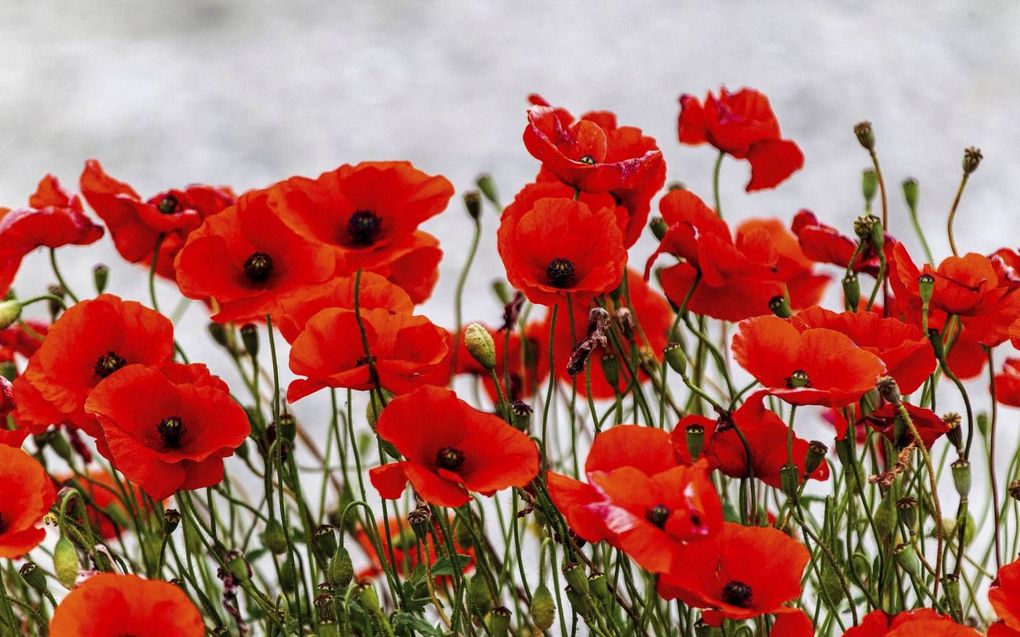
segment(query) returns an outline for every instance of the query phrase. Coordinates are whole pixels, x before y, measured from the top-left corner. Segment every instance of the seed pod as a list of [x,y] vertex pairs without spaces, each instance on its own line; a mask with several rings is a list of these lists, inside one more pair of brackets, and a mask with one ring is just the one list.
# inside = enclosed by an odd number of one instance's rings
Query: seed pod
[[531,611],[531,618],[536,627],[544,631],[550,629],[554,622],[556,610],[555,602],[550,591],[543,581],[536,588],[533,595],[530,611]]
[[795,464],[787,463],[780,468],[780,479],[782,491],[789,497],[797,497],[799,489],[800,481],[799,471]]
[[963,170],[966,175],[970,175],[977,169],[981,162],[983,157],[982,152],[977,147],[970,147],[964,150],[964,156],[962,164]]
[[477,617],[481,618],[488,614],[493,608],[493,599],[487,583],[483,575],[477,574],[469,580],[467,595],[468,605],[471,610]]
[[680,343],[673,342],[667,345],[664,351],[664,356],[671,369],[682,376],[685,375],[687,363],[685,354]]
[[511,403],[510,407],[513,427],[521,431],[529,431],[533,410],[527,403],[518,400]]
[[163,534],[168,536],[174,532],[181,522],[182,517],[179,511],[172,509],[167,509],[164,511],[163,522]]
[[701,455],[704,447],[705,431],[704,425],[692,424],[685,427],[685,439],[692,461],[697,460]]
[[902,188],[905,200],[911,212],[916,213],[919,196],[919,185],[917,180],[913,178],[908,178],[902,182]]
[[661,241],[665,236],[668,231],[668,226],[664,219],[660,216],[655,216],[649,221],[649,226],[654,236]]
[[916,553],[913,547],[908,544],[901,544],[894,550],[894,558],[897,564],[900,568],[913,577],[917,577],[920,573],[920,567]]
[[324,556],[328,559],[334,554],[338,546],[336,535],[332,526],[326,525],[320,525],[313,531],[313,543],[320,556]]
[[362,607],[373,614],[379,613],[381,609],[377,593],[371,584],[366,583],[358,586],[358,599]]
[[107,286],[109,278],[109,268],[103,264],[97,264],[93,269],[93,278],[94,284],[97,294],[103,294]]
[[589,589],[595,600],[605,605],[611,601],[611,595],[609,590],[608,581],[604,573],[598,573],[589,577]]
[[488,626],[492,637],[506,637],[509,633],[509,628],[511,616],[511,611],[505,607],[502,606],[492,609],[489,619]]
[[463,194],[463,199],[467,212],[472,219],[476,221],[480,219],[482,210],[481,195],[478,191],[471,190],[473,191],[468,191]]
[[563,572],[568,583],[578,594],[585,597],[589,595],[588,580],[584,567],[577,562],[572,564],[565,564]]
[[854,132],[857,139],[862,147],[869,151],[873,151],[875,146],[875,138],[873,128],[871,122],[867,121],[862,121],[854,126]]
[[611,352],[606,352],[601,358],[603,375],[608,384],[612,387],[619,387],[619,365],[616,356]]
[[259,350],[259,340],[258,329],[256,325],[252,323],[247,323],[241,326],[240,331],[242,342],[248,354],[253,357],[257,357]]
[[859,279],[856,273],[850,271],[842,280],[842,285],[844,294],[845,306],[850,311],[856,311],[859,306],[861,295]]
[[792,309],[788,298],[784,295],[779,295],[772,298],[768,303],[769,308],[776,317],[783,318],[790,318],[792,315]]
[[268,521],[262,535],[263,543],[268,550],[275,555],[280,555],[286,552],[288,547],[285,532],[280,522],[274,518]]
[[951,467],[954,484],[958,493],[962,497],[967,497],[971,488],[971,473],[970,464],[965,458],[960,458],[952,463]]
[[37,592],[43,594],[47,592],[47,586],[45,574],[38,567],[36,563],[32,561],[26,561],[20,568],[18,572],[27,585]]
[[816,440],[809,442],[807,455],[805,461],[805,474],[810,475],[821,465],[828,451],[828,447],[823,443]]

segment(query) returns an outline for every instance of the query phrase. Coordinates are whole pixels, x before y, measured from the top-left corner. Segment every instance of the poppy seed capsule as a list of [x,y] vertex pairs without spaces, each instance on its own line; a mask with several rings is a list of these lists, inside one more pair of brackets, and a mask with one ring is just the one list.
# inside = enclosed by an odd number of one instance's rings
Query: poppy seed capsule
[[871,122],[867,121],[862,121],[854,126],[854,133],[862,147],[869,151],[873,151],[875,146],[875,140],[873,128]]
[[965,458],[960,458],[951,464],[952,473],[954,484],[958,493],[962,497],[967,497],[971,488],[971,471],[969,462]]
[[374,614],[379,613],[381,609],[377,593],[372,585],[368,583],[363,583],[357,589],[359,602],[364,609]]
[[566,564],[563,571],[568,584],[583,597],[587,597],[589,592],[587,575],[583,566],[577,562],[572,564]]
[[103,264],[97,264],[93,269],[93,281],[97,294],[102,294],[105,290],[107,286],[109,278],[109,268]]
[[574,264],[570,260],[563,258],[555,258],[549,262],[546,268],[546,276],[548,285],[555,288],[562,289],[567,289],[573,286],[576,280],[576,273]]
[[0,302],[0,329],[6,329],[16,322],[20,317],[22,310],[22,304],[18,301],[13,299]]
[[495,355],[495,347],[493,339],[490,333],[484,327],[477,323],[472,323],[466,328],[464,336],[465,347],[474,360],[487,370],[493,370],[496,364]]
[[686,371],[687,363],[685,354],[680,343],[674,342],[667,345],[664,349],[664,357],[672,370],[684,377]]
[[606,352],[601,358],[602,369],[604,378],[611,387],[619,387],[619,366],[615,355],[611,352]]
[[668,231],[668,226],[664,219],[660,216],[654,216],[649,223],[649,226],[654,236],[661,241],[665,236]]
[[243,270],[247,278],[254,283],[263,283],[267,281],[273,272],[273,260],[270,254],[262,252],[253,252],[246,260],[243,265]]
[[266,548],[272,553],[276,555],[281,555],[287,551],[287,542],[284,530],[280,522],[274,518],[268,521],[265,529],[262,535],[263,542]]
[[26,584],[38,593],[47,593],[46,577],[43,571],[39,569],[36,563],[32,561],[28,561],[19,568],[19,573]]
[[505,607],[501,606],[493,609],[489,619],[489,631],[493,637],[505,637],[508,635],[511,616],[511,611]]
[[901,569],[908,573],[912,577],[917,577],[920,572],[920,567],[916,553],[911,545],[907,544],[901,544],[894,550],[894,559]]
[[336,535],[332,526],[326,525],[320,525],[313,531],[313,543],[321,555],[328,557],[334,554],[338,546]]
[[964,156],[962,165],[965,175],[970,175],[978,168],[983,158],[982,152],[977,147],[970,147],[964,150]]
[[797,497],[799,490],[800,480],[799,471],[796,465],[787,462],[780,469],[780,479],[782,491],[789,497]]
[[828,447],[820,441],[813,440],[808,443],[808,450],[805,461],[805,474],[810,475],[821,465],[828,451]]
[[860,286],[858,277],[856,273],[850,271],[842,280],[842,284],[844,295],[845,305],[850,311],[854,311],[859,306],[860,300]]
[[932,298],[935,281],[934,277],[930,274],[925,273],[920,275],[918,278],[918,291],[923,304],[928,305]]
[[242,342],[248,354],[253,357],[257,357],[259,350],[259,342],[258,329],[256,325],[252,323],[247,323],[241,326],[240,331]]
[[170,536],[178,527],[182,518],[180,512],[175,509],[165,509],[163,517],[163,529],[164,535]]
[[900,499],[896,503],[896,507],[900,521],[913,535],[915,531],[915,527],[917,519],[917,502],[915,498],[911,497],[905,497]]
[[466,209],[471,218],[477,222],[480,218],[482,209],[481,204],[481,196],[479,192],[473,190],[464,193],[463,198]]
[[693,424],[685,427],[685,439],[692,462],[697,460],[701,455],[704,447],[705,429],[703,425]]
[[783,318],[790,318],[792,315],[792,310],[790,306],[789,299],[784,295],[777,295],[771,299],[768,303],[769,308],[776,317]]
[[518,400],[513,402],[510,406],[513,426],[520,431],[526,431],[529,429],[533,411],[531,407],[522,401]]
[[862,177],[862,193],[868,205],[870,205],[876,194],[877,190],[877,174],[874,169],[870,169],[863,170]]
[[891,404],[898,407],[902,404],[902,397],[897,383],[893,377],[889,376],[883,376],[876,382],[876,389],[882,398]]
[[530,610],[531,619],[537,628],[544,631],[550,629],[553,624],[555,618],[556,606],[554,600],[550,591],[543,581],[536,588],[533,595]]
[[903,181],[902,186],[905,201],[912,212],[916,212],[919,196],[919,184],[917,180],[913,178],[909,178]]

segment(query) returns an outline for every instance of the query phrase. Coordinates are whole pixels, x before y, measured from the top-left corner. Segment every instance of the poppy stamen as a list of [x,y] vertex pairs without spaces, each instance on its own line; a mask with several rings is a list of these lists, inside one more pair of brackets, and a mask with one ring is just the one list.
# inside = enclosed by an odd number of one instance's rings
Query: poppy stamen
[[546,271],[547,278],[549,285],[561,289],[571,288],[575,284],[576,274],[574,265],[570,260],[562,258],[554,258],[548,265]]
[[94,367],[94,374],[104,379],[128,363],[125,359],[111,350],[106,354],[99,357]]
[[157,208],[161,214],[168,215],[177,213],[181,210],[182,206],[179,200],[174,195],[166,195],[160,199],[157,205]]
[[579,160],[582,164],[583,163],[590,165],[595,165],[596,161],[594,157],[586,154],[580,157]]
[[722,600],[728,604],[743,608],[748,608],[751,606],[752,592],[752,587],[743,582],[736,580],[731,580],[724,585],[722,592]]
[[377,238],[381,229],[382,221],[380,217],[371,211],[359,210],[351,215],[347,225],[347,234],[350,240],[354,245],[363,246],[369,246],[373,244]]
[[156,429],[166,449],[176,449],[180,448],[182,438],[187,429],[184,426],[183,419],[179,416],[170,416],[160,421],[157,425]]
[[648,509],[645,514],[646,520],[658,528],[663,529],[668,519],[670,512],[668,508],[662,504],[660,504]]
[[786,384],[788,388],[793,389],[811,387],[811,382],[806,371],[802,370],[795,370],[786,380]]
[[439,468],[445,469],[450,471],[454,471],[461,467],[465,461],[465,457],[463,452],[457,449],[450,447],[446,447],[439,450],[437,455],[436,463]]
[[262,252],[256,252],[248,257],[243,266],[244,272],[247,278],[254,283],[263,283],[269,278],[273,271],[273,259],[269,254]]

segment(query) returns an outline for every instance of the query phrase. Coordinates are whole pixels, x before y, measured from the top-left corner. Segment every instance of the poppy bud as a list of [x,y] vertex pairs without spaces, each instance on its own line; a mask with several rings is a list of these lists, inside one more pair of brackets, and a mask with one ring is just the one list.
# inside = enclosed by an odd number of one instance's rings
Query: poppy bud
[[284,529],[279,521],[274,518],[268,521],[265,529],[262,535],[263,544],[270,552],[276,555],[280,555],[286,552],[288,547]]
[[790,306],[789,299],[784,295],[777,295],[771,299],[768,303],[769,308],[776,317],[783,318],[788,318],[792,316],[792,310]]
[[963,543],[965,547],[970,544],[974,538],[976,525],[974,520],[968,511],[961,511],[959,516],[955,519],[946,519],[942,520],[943,533],[945,537],[957,536],[961,527],[959,526],[962,522],[963,536]]
[[965,458],[960,458],[951,464],[952,473],[954,484],[958,493],[962,497],[967,497],[971,487],[971,471],[969,462]]
[[510,404],[512,425],[520,431],[526,431],[530,428],[530,423],[533,411],[531,407],[522,401],[518,400]]
[[342,544],[339,545],[331,558],[326,571],[326,579],[328,583],[338,590],[345,590],[350,583],[354,574],[353,562],[347,549]]
[[685,439],[692,461],[696,460],[701,456],[704,446],[705,428],[701,425],[693,424],[685,427]]
[[474,221],[479,221],[482,211],[481,194],[477,191],[473,190],[464,193],[463,197],[464,203],[468,213]]
[[6,329],[16,322],[20,317],[22,310],[22,305],[18,300],[11,299],[0,302],[0,329]]
[[970,147],[964,150],[964,158],[962,163],[964,174],[969,175],[975,171],[981,163],[983,156],[981,150],[975,147]]
[[71,541],[62,536],[54,547],[53,558],[54,572],[58,580],[65,588],[69,589],[73,588],[80,569],[80,564],[77,551]]
[[337,539],[333,527],[328,525],[320,525],[313,531],[313,544],[320,554],[328,557],[333,555],[337,548]]
[[979,432],[982,436],[987,436],[989,428],[989,418],[987,413],[979,413],[976,418],[976,422],[977,428]]
[[296,587],[298,579],[297,568],[294,560],[288,555],[283,560],[280,565],[279,572],[279,581],[281,586],[285,589],[292,589]]
[[809,442],[807,455],[805,461],[805,474],[810,476],[821,464],[829,449],[824,443],[814,440]]
[[877,174],[874,169],[870,169],[863,170],[862,177],[862,193],[869,208],[876,194],[878,182],[877,178]]
[[795,497],[798,495],[800,480],[799,471],[795,464],[787,463],[780,468],[780,479],[782,491],[789,497]]
[[916,533],[917,511],[917,502],[915,498],[911,497],[905,497],[899,499],[896,503],[896,508],[900,522],[909,530],[912,536]]
[[898,406],[902,404],[902,399],[898,385],[894,378],[890,376],[883,376],[876,382],[876,388],[882,398],[894,406]]
[[180,524],[182,517],[179,511],[172,509],[167,509],[164,511],[163,522],[163,534],[168,536],[172,534]]
[[368,583],[364,583],[359,585],[357,590],[359,602],[364,609],[374,614],[379,613],[381,609],[377,593],[372,585]]
[[664,356],[670,367],[677,373],[684,377],[686,371],[687,363],[685,354],[680,343],[674,342],[667,345],[664,350]]
[[830,608],[837,607],[844,600],[844,595],[838,572],[830,563],[829,560],[822,560],[819,582],[823,598]]
[[842,284],[845,302],[845,307],[850,311],[856,311],[860,302],[860,286],[858,277],[856,273],[850,271],[842,280]]
[[495,183],[491,175],[484,173],[477,177],[476,182],[477,188],[488,201],[498,208],[501,208]]
[[545,631],[551,628],[555,619],[556,607],[552,594],[544,582],[542,582],[536,588],[533,594],[530,610],[531,619],[535,626],[541,630]]
[[511,611],[505,607],[501,606],[493,609],[489,619],[489,631],[492,637],[506,637],[509,633],[509,627],[511,615]]
[[894,550],[894,559],[901,569],[907,573],[913,578],[919,577],[920,572],[920,567],[916,553],[911,545],[907,544],[901,544]]
[[492,289],[497,298],[502,305],[507,305],[511,302],[512,298],[508,288],[504,281],[497,279],[492,282]]
[[473,576],[469,581],[467,595],[468,606],[473,614],[479,617],[483,617],[489,613],[493,606],[493,599],[488,585],[483,575],[479,573]]
[[908,178],[902,182],[902,188],[905,200],[910,210],[916,213],[919,195],[919,185],[917,180],[913,178]]
[[875,144],[875,139],[872,124],[868,121],[862,121],[854,126],[854,132],[861,146],[870,152],[874,150]]
[[259,340],[257,326],[252,323],[247,323],[241,326],[240,331],[242,342],[248,354],[253,357],[257,357],[259,349]]
[[654,216],[649,223],[649,226],[654,236],[661,241],[668,231],[668,226],[664,219],[659,216]]
[[673,181],[668,184],[667,188],[669,192],[687,190],[686,186],[683,182],[677,181]]
[[464,341],[466,348],[471,356],[483,367],[487,370],[493,370],[496,364],[495,355],[495,346],[491,335],[484,327],[477,323],[473,323],[465,329]]
[[619,387],[619,366],[615,355],[611,352],[606,352],[601,358],[603,375],[608,384],[612,387]]
[[222,347],[230,349],[230,340],[226,326],[222,323],[210,322],[207,328],[211,336],[216,343]]
[[611,600],[611,596],[605,574],[600,573],[589,576],[589,588],[594,598],[603,604],[608,604]]
[[587,576],[584,567],[578,563],[568,564],[564,565],[564,575],[569,585],[582,596],[587,597],[589,593],[588,582]]
[[377,394],[377,392],[370,392],[370,398],[368,403],[366,406],[366,417],[369,424],[373,431],[376,429],[376,424],[379,416],[384,408],[384,406]]
[[109,276],[109,268],[103,264],[97,264],[93,269],[93,280],[97,294],[103,294],[107,287]]
[[1007,490],[1010,496],[1015,500],[1020,501],[1020,480],[1012,480],[1008,485]]

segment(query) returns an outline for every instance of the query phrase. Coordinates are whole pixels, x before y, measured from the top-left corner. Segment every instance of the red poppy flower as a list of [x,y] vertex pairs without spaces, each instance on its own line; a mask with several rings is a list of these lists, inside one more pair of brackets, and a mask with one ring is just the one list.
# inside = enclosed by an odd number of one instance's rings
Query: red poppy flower
[[230,456],[250,433],[248,416],[224,388],[222,382],[210,376],[203,365],[170,367],[167,374],[141,365],[130,365],[97,385],[86,402],[86,411],[97,417],[112,460],[116,468],[154,499],[163,499],[180,490],[196,489],[217,484],[223,478],[223,458]]
[[712,92],[708,93],[703,104],[694,96],[685,94],[679,98],[681,109],[678,125],[679,143],[694,145],[708,143],[737,159],[745,159],[751,164],[751,178],[746,187],[747,192],[774,187],[803,166],[804,157],[798,146],[790,140],[782,139],[778,122],[765,95],[753,89],[744,88],[732,94],[723,86],[718,99]]
[[144,200],[130,186],[107,175],[97,160],[87,161],[80,179],[80,187],[84,197],[109,228],[118,252],[129,262],[150,264],[160,235],[164,235],[157,262],[157,274],[170,279],[174,279],[174,259],[189,233],[198,227],[206,217],[216,214],[234,203],[236,197],[230,188],[201,185],[192,185],[185,188],[168,190]]
[[884,318],[876,312],[849,312],[837,313],[818,307],[812,307],[798,313],[789,322],[800,331],[816,328],[826,328],[845,334],[859,347],[878,356],[886,366],[888,375],[893,376],[904,394],[912,393],[934,372],[937,362],[927,337],[918,326],[905,323],[895,318]]
[[498,248],[511,284],[522,291],[532,302],[550,306],[564,300],[568,292],[577,303],[583,303],[595,296],[615,289],[621,281],[627,258],[613,210],[609,208],[594,210],[581,202],[563,198],[536,200],[531,209],[518,216],[503,218],[498,233]]
[[784,613],[777,615],[768,637],[813,637],[815,633],[813,624],[809,616],[802,611]]
[[[394,393],[405,393],[423,385],[446,385],[450,372],[450,335],[446,330],[431,323],[426,317],[392,313],[386,309],[366,309],[360,313],[371,359],[366,356],[357,314],[351,310],[333,308],[320,311],[307,322],[304,329],[294,340],[290,355],[290,368],[296,375],[308,377],[293,381],[288,389],[287,400],[294,402],[325,387],[341,387],[366,391],[377,384]],[[370,361],[378,379],[372,379]]]
[[801,595],[801,578],[811,555],[804,546],[778,529],[766,527],[747,527],[731,523],[724,523],[722,530],[704,541],[688,547],[683,567],[663,576],[659,583],[659,594],[668,600],[678,598],[689,606],[716,610],[729,619],[746,619],[765,614],[796,613],[800,610],[783,605]]
[[235,205],[209,218],[191,234],[176,258],[177,281],[182,293],[190,298],[215,300],[220,309],[213,319],[219,321],[249,321],[263,318],[268,314],[277,314],[288,296],[301,296],[310,288],[325,281],[336,271],[336,258],[330,247],[310,241],[286,224],[280,216],[268,191],[248,191]]
[[[897,408],[890,404],[886,404],[874,411],[868,416],[862,419],[859,424],[863,423],[885,436],[898,448],[902,449],[915,441],[913,434],[905,423],[897,423],[899,416]],[[947,433],[951,429],[939,416],[930,410],[903,403],[926,448],[930,448],[938,438]]]
[[[112,474],[104,470],[97,469],[90,471],[85,479],[69,475],[61,481],[66,485],[75,487],[83,493],[87,502],[86,508],[89,526],[102,537],[109,539],[117,537],[126,530],[130,529],[130,510],[149,512],[151,508],[134,485],[123,480],[124,490]],[[125,504],[129,497],[131,503]]]
[[[649,353],[661,361],[663,351],[669,341],[668,337],[674,318],[668,301],[646,283],[638,272],[628,269],[627,274],[629,305],[622,295],[617,299],[610,301],[609,311],[626,313],[623,324],[631,327],[622,334],[622,346],[628,362],[632,360],[632,349],[636,346],[640,351]],[[568,382],[574,378],[567,372],[567,363],[575,346],[585,338],[590,306],[574,302],[572,318],[561,310],[556,322],[554,337],[554,368],[558,377]],[[591,395],[596,398],[612,398],[617,391],[624,395],[632,381],[627,366],[619,361],[619,354],[610,346],[618,368],[618,379],[615,389],[605,376],[602,360],[608,351],[599,346],[593,351],[589,359],[591,370]],[[578,392],[585,392],[587,382],[583,374],[577,377]],[[543,334],[548,335],[551,316],[547,316]],[[638,373],[641,380],[648,379],[643,371]]]
[[858,625],[850,628],[844,633],[844,637],[930,637],[934,635],[941,637],[979,637],[980,633],[971,628],[960,625],[947,616],[941,615],[932,609],[923,608],[904,612],[891,616],[881,610],[876,610],[867,614]]
[[84,212],[80,198],[64,189],[54,175],[47,175],[40,181],[36,191],[30,198],[28,207],[9,210],[0,208],[0,258],[24,256],[38,247],[57,248],[66,245],[85,245],[93,243],[103,236],[103,228],[93,223]]
[[[428,535],[421,541],[420,552],[418,546],[418,539],[413,529],[404,519],[391,519],[389,523],[389,541],[385,523],[381,522],[377,525],[376,534],[382,546],[382,557],[381,559],[367,532],[362,527],[357,530],[355,538],[359,545],[369,558],[371,565],[357,574],[359,580],[377,577],[383,573],[383,561],[394,566],[397,572],[402,575],[411,574],[423,561],[423,556],[432,567],[446,551],[446,546],[442,544],[445,540],[440,525],[435,521]],[[452,537],[455,553],[469,556],[469,562],[464,566],[463,571],[468,573],[474,565],[474,548],[460,546],[456,539]],[[434,578],[441,585],[451,580],[446,575]],[[440,544],[437,546],[436,537]]]
[[1020,407],[1020,358],[1009,358],[1004,362],[1002,371],[995,375],[994,383],[994,387],[996,394],[996,399],[999,403],[1015,407]]
[[[274,323],[286,340],[292,344],[311,318],[324,309],[337,308],[353,310],[355,306],[355,277],[332,278],[324,283],[308,289],[302,295],[282,298],[279,305],[279,318],[274,317]],[[414,309],[414,304],[406,292],[380,275],[370,272],[363,272],[357,287],[359,307],[364,310],[373,309],[385,309],[395,314],[412,314]]]
[[198,610],[179,586],[160,580],[147,580],[128,574],[101,573],[93,576],[69,593],[55,609],[49,628],[50,637],[121,637],[128,635],[143,637],[172,634],[178,637],[202,637],[205,633],[204,623]]
[[[364,162],[353,166],[345,164],[314,179],[294,177],[270,187],[271,199],[284,221],[302,235],[332,248],[345,275],[360,270],[378,272],[406,290],[417,303],[429,296],[436,279],[436,269],[441,253],[434,238],[417,229],[420,224],[443,211],[454,193],[453,187],[445,177],[426,174],[404,161]],[[410,273],[401,261],[410,257],[419,269]]]
[[733,350],[737,362],[773,394],[794,405],[814,404],[838,407],[855,402],[861,395],[874,388],[877,380],[884,372],[886,366],[876,355],[857,346],[845,334],[824,328],[809,328],[800,333],[789,321],[772,316],[764,316],[743,321],[733,340]]
[[43,516],[48,513],[56,498],[55,488],[52,481],[41,464],[34,458],[19,448],[0,445],[0,482],[6,486],[0,491],[0,558],[18,558],[37,546],[46,537],[45,529],[38,528]]
[[6,378],[0,375],[0,446],[20,447],[28,436],[29,430],[19,427],[8,418],[9,414],[16,409],[17,404],[13,384]]
[[[496,365],[495,370],[509,401],[525,400],[533,395],[548,375],[548,355],[544,351],[547,346],[548,328],[541,323],[531,322],[524,328],[524,335],[515,330],[509,333],[509,349],[507,345],[507,332],[486,327],[493,340]],[[454,336],[458,346],[455,374],[469,374],[480,379],[490,399],[496,402],[498,395],[489,371],[476,361],[467,350],[464,340],[465,327],[458,336]]]
[[565,516],[572,530],[585,540],[594,542],[605,540],[627,553],[636,563],[653,572],[668,572],[679,565],[687,542],[701,540],[722,528],[722,508],[719,498],[708,478],[704,461],[689,467],[678,465],[668,434],[661,430],[633,425],[619,425],[597,434],[585,464],[586,483],[550,471],[547,477],[550,496],[557,507]]
[[694,194],[683,190],[675,190],[660,199],[660,210],[669,228],[659,247],[646,264],[646,276],[660,253],[670,253],[684,260],[657,273],[664,291],[674,304],[681,305],[694,284],[700,271],[701,277],[688,302],[688,308],[693,312],[731,321],[772,313],[769,303],[777,298],[787,298],[792,308],[808,307],[819,302],[829,276],[813,274],[813,262],[805,256],[794,236],[777,220],[749,220],[738,227],[735,240],[731,238],[728,226]]
[[489,495],[508,487],[524,487],[536,477],[539,467],[538,448],[527,436],[495,416],[477,410],[458,398],[453,391],[431,386],[424,386],[408,394],[397,396],[382,410],[377,423],[377,434],[396,448],[407,460],[373,468],[370,472],[370,480],[383,498],[398,499],[409,482],[422,499],[434,505],[458,507],[470,501],[469,491]]
[[625,247],[631,247],[643,230],[650,207],[650,199],[665,183],[665,165],[660,151],[654,139],[643,134],[639,128],[617,125],[615,114],[605,111],[587,113],[577,120],[565,109],[552,107],[538,96],[532,96],[533,105],[528,112],[529,124],[524,133],[524,143],[531,154],[543,163],[537,181],[559,180],[571,188],[588,193],[611,193],[618,205],[628,213],[620,225]]
[[49,329],[49,325],[37,320],[23,318],[13,325],[0,331],[0,347],[27,358],[32,356],[42,344]]
[[[791,461],[786,442],[789,428],[775,413],[765,408],[763,402],[766,392],[760,391],[751,395],[740,408],[715,420],[701,416],[691,415],[680,420],[672,434],[674,449],[684,463],[691,462],[686,440],[687,428],[697,424],[704,429],[704,454],[710,466],[731,477],[740,478],[753,476],[776,488],[781,488],[780,470]],[[803,477],[809,443],[795,434],[793,440],[792,461]],[[824,461],[807,477],[823,481],[829,478],[829,466]]]
[[[801,210],[795,215],[790,228],[796,236],[805,255],[814,261],[833,264],[846,269],[856,249],[857,241],[853,238],[842,234],[831,226],[819,222],[816,215],[808,210]],[[854,260],[853,271],[877,276],[880,265],[880,260],[871,242],[866,242],[861,252]],[[885,245],[893,245],[896,239],[885,233]]]
[[83,410],[86,398],[97,384],[128,364],[140,364],[160,368],[171,359],[173,346],[173,326],[169,319],[138,303],[105,294],[72,306],[54,322],[41,346],[30,358],[25,372],[13,382],[18,405],[15,417],[18,423],[36,433],[53,424],[73,424],[95,438],[100,433],[94,419]]
[[1020,559],[1000,567],[988,593],[988,598],[999,619],[1003,621],[1008,627],[1015,631],[1020,631]]

